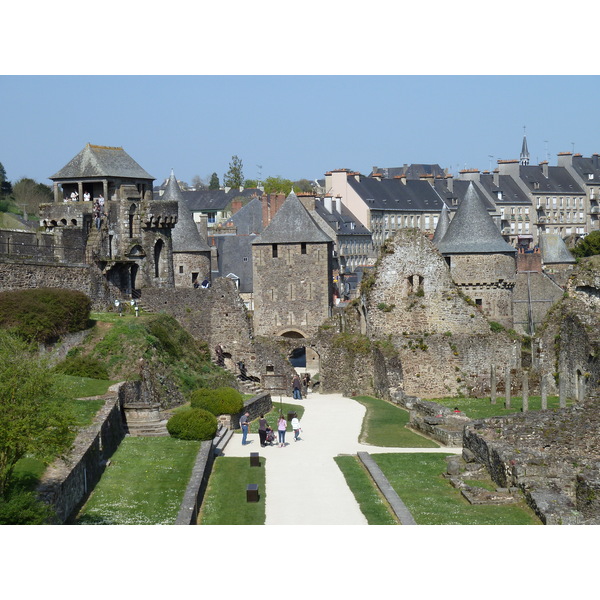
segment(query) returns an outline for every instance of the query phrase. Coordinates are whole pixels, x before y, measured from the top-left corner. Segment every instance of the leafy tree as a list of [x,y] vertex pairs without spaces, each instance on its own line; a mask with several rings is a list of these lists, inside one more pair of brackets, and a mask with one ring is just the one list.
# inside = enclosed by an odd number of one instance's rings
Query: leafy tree
[[58,377],[49,366],[46,358],[35,352],[34,348],[19,338],[0,329],[0,495],[6,499],[13,470],[17,462],[27,454],[31,454],[43,460],[50,460],[64,451],[70,444],[74,431],[74,420],[69,405],[63,396]]
[[264,185],[264,191],[266,194],[277,193],[283,193],[287,196],[291,191],[294,185],[291,180],[282,178],[278,176],[276,177],[269,177],[265,180]]
[[249,188],[257,188],[258,186],[258,182],[259,181],[255,180],[246,179],[244,183],[244,188],[248,189]]
[[218,176],[216,172],[213,172],[210,178],[209,187],[210,190],[216,190],[220,189],[220,184]]
[[242,187],[244,182],[243,171],[243,164],[241,159],[236,155],[234,155],[229,165],[229,170],[224,176],[224,185],[228,187],[234,188],[238,188]]
[[12,194],[12,187],[10,182],[6,178],[6,173],[5,169],[0,162],[0,196]]
[[581,258],[600,254],[600,231],[593,231],[580,241],[572,250],[572,254],[576,257]]
[[26,209],[29,214],[36,214],[39,208],[39,203],[53,202],[53,193],[49,186],[37,182],[32,179],[26,178],[22,178],[12,186],[15,203],[20,207]]
[[313,190],[313,186],[311,182],[307,179],[301,179],[299,180],[294,182],[293,185],[295,190],[302,192],[312,192]]

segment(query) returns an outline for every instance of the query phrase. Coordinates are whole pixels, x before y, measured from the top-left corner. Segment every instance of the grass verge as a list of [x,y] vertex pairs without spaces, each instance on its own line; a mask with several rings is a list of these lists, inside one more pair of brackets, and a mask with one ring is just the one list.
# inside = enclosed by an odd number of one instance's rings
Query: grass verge
[[168,437],[127,437],[121,444],[111,459],[111,464],[106,470],[91,496],[76,519],[76,524],[116,524],[120,525],[133,524],[173,524],[177,516],[198,451],[200,447],[200,442],[179,440]]
[[[447,407],[452,408],[456,407],[468,417],[472,419],[479,419],[512,414],[521,412],[523,404],[522,397],[511,397],[511,409],[504,408],[505,401],[504,397],[497,397],[496,404],[491,404],[491,398],[449,398],[433,399],[432,401]],[[530,396],[528,402],[530,411],[534,411],[541,410],[541,396]],[[554,410],[559,408],[559,396],[548,396],[547,403],[549,410]],[[567,407],[572,404],[572,400],[567,400]]]
[[539,520],[524,502],[512,505],[471,505],[442,475],[446,470],[446,455],[436,454],[411,453],[411,454],[371,454],[392,486],[409,510],[419,525],[525,525],[540,524]]
[[[265,525],[265,467],[266,459],[261,456],[260,467],[251,467],[248,458],[234,457],[218,457],[215,461],[198,519],[198,525]],[[259,502],[246,502],[246,488],[247,484],[258,484],[259,496]]]
[[387,401],[368,396],[357,396],[352,399],[366,406],[367,412],[364,419],[360,436],[361,443],[384,447],[423,448],[440,447],[437,443],[413,432],[406,428],[409,418],[409,412]]
[[348,486],[354,495],[359,506],[369,525],[397,525],[398,523],[390,511],[385,500],[372,480],[364,467],[357,457],[353,456],[336,456],[334,460],[342,472]]

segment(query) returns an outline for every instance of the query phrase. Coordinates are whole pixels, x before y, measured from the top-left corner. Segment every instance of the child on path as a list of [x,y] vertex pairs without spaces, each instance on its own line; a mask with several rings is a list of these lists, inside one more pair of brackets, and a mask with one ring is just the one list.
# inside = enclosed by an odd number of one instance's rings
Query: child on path
[[299,436],[301,430],[300,426],[300,422],[298,418],[297,413],[294,413],[294,415],[291,421],[291,425],[294,432],[294,440],[297,441],[300,439]]
[[287,427],[287,422],[283,415],[284,414],[280,414],[278,422],[279,447],[285,447],[285,435]]

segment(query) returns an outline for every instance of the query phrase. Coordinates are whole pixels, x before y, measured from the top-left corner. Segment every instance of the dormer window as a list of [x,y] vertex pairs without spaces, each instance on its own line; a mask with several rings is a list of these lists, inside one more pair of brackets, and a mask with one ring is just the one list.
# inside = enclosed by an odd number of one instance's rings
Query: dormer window
[[535,181],[534,183],[533,181],[533,188],[534,190],[538,190],[540,186],[539,182]]

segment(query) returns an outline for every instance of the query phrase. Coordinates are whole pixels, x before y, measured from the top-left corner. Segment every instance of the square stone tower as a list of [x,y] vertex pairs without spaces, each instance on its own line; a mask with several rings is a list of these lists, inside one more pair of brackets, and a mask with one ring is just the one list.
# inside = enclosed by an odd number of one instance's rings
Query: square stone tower
[[316,332],[319,326],[330,316],[333,303],[332,268],[333,240],[320,229],[293,191],[287,198],[268,226],[252,243],[253,268],[254,318],[254,330],[257,335],[272,335],[290,337],[308,337]]

